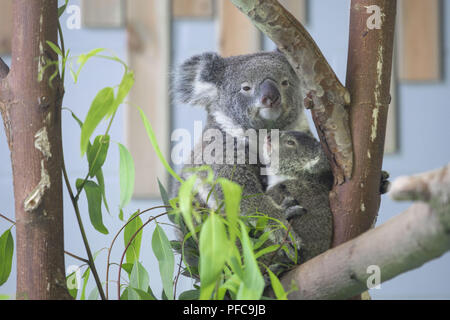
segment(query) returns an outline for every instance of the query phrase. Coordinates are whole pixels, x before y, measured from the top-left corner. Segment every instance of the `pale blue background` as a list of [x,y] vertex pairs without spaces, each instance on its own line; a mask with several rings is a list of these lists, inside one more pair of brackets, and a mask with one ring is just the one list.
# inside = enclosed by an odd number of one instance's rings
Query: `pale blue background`
[[[383,168],[391,173],[392,179],[401,175],[417,173],[445,165],[450,159],[450,132],[448,125],[450,118],[450,81],[448,77],[450,56],[450,25],[448,19],[443,19],[443,81],[435,83],[401,83],[398,87],[398,110],[399,150],[395,155],[386,155]],[[307,27],[341,80],[345,81],[348,36],[349,0],[315,0],[309,2]],[[450,253],[442,257],[414,270],[382,284],[380,290],[370,290],[373,299],[450,299]],[[96,92],[105,86],[118,84],[122,74],[121,66],[97,59],[89,62],[76,86],[67,76],[64,106],[73,109],[83,120]],[[175,66],[193,54],[216,50],[217,26],[213,20],[178,20],[173,23],[173,40],[172,61]],[[66,46],[75,55],[100,47],[109,48],[122,58],[126,60],[126,33],[124,29],[91,29],[69,30],[64,27]],[[63,112],[65,158],[72,182],[86,173],[86,163],[78,156],[79,128],[68,113]],[[117,218],[117,209],[119,196],[118,179],[118,166],[119,162],[117,148],[112,146],[104,170],[112,217],[105,214],[104,220],[111,234],[121,226]],[[0,212],[14,218],[14,210],[10,158],[2,125],[0,132]],[[86,256],[67,193],[65,199],[65,245],[67,250],[81,256]],[[150,241],[153,227],[145,230],[141,259],[151,274],[151,287],[158,296],[161,291],[157,263],[152,253]],[[192,129],[194,120],[205,120],[203,110],[177,105],[173,109],[172,127]],[[102,236],[90,226],[86,206],[82,200],[81,209],[93,251],[99,250],[109,245],[113,235]],[[395,203],[384,195],[378,221],[379,225],[407,208],[409,203]],[[124,142],[124,114],[121,109],[111,130],[112,140]],[[9,282],[0,288],[0,293],[15,294],[15,262]],[[133,201],[127,211],[127,215],[137,208],[145,209],[159,202],[150,201]],[[105,278],[106,251],[102,251],[98,257],[101,279]],[[442,17],[450,17],[450,0],[444,0]],[[178,293],[190,287],[192,281],[185,279],[180,282]],[[113,253],[116,262],[123,248],[122,239]],[[0,221],[0,233],[10,226],[5,221]],[[75,259],[66,257],[66,266],[79,263]],[[111,297],[116,297],[115,284],[110,284]],[[112,280],[117,278],[117,267],[112,266]],[[273,48],[269,41],[264,41],[266,49]],[[6,62],[10,63],[9,57],[5,57]],[[70,1],[74,5],[79,1]],[[61,21],[65,24],[65,15]]]

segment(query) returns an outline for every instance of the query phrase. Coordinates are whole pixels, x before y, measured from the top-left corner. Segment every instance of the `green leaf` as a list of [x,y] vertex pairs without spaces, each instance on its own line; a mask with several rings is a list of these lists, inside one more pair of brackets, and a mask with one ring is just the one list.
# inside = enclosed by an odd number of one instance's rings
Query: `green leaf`
[[131,290],[132,290],[139,296],[139,300],[156,300],[156,298],[149,293],[140,289],[135,288],[131,288]]
[[198,290],[187,290],[189,291],[182,292],[179,296],[178,300],[198,300],[200,296],[200,291]]
[[266,268],[267,271],[269,275],[272,287],[277,299],[280,300],[287,300],[287,294],[282,285],[280,281],[276,275],[268,268]]
[[220,219],[214,212],[211,212],[209,216],[204,223],[200,232],[199,243],[199,251],[200,257],[199,266],[201,289],[200,300],[209,299],[214,288],[221,275],[226,262],[229,256],[229,251],[230,247],[224,223]]
[[108,117],[113,115],[116,111],[118,107],[122,104],[125,98],[126,98],[134,84],[134,73],[132,72],[126,71],[119,86],[116,99],[115,100],[107,114]]
[[[130,277],[130,281],[129,286],[130,287],[134,289],[139,289],[144,291],[148,289],[149,283],[149,276],[147,272],[143,266],[138,260],[134,264]],[[140,300],[139,294],[131,290],[129,290],[128,295],[128,299],[131,300]]]
[[[102,212],[101,208],[102,198],[102,193],[101,189],[95,182],[88,180],[84,185],[84,191],[85,191],[88,203],[88,207],[89,215],[91,223],[96,230],[104,234],[108,234],[109,233],[107,229],[104,225],[102,219]],[[84,180],[78,179],[76,183],[77,191],[81,186]]]
[[88,297],[88,300],[98,300],[99,298],[99,292],[97,287],[94,287],[91,291]]
[[66,282],[69,293],[75,300],[76,298],[78,293],[78,289],[77,276],[76,278],[77,273],[75,270],[74,272],[67,276],[66,278]]
[[192,235],[194,239],[197,239],[193,222],[192,215],[192,202],[193,196],[192,191],[194,186],[197,179],[197,175],[191,175],[187,180],[182,182],[179,191],[179,204],[181,213],[183,217],[185,223]]
[[229,180],[223,178],[219,178],[218,181],[221,185],[224,194],[225,210],[227,218],[229,225],[230,239],[231,243],[234,243],[236,236],[236,230],[238,223],[238,219],[240,212],[240,202],[242,194],[242,187],[239,185]]
[[79,75],[82,69],[89,59],[95,56],[99,53],[105,50],[102,48],[98,48],[90,51],[89,53],[80,55],[77,60],[77,65],[78,63],[79,67],[76,73],[72,72],[72,68],[71,71],[71,72],[74,78],[75,83],[77,82]]
[[14,248],[14,243],[12,235],[10,229],[9,229],[4,232],[0,238],[0,285],[4,284],[8,280],[11,270],[12,261]]
[[139,111],[140,115],[148,136],[153,147],[160,161],[164,166],[167,171],[176,179],[181,183],[183,181],[179,175],[175,173],[176,172],[172,169],[162,153],[160,149],[157,141],[156,136],[150,123],[148,119],[143,111],[140,107],[137,107]]
[[88,143],[91,136],[99,124],[105,117],[114,101],[114,90],[110,87],[106,87],[100,91],[94,99],[92,103],[82,127],[81,133],[80,144],[81,155],[83,156],[87,150]]
[[64,12],[65,11],[68,4],[68,1],[70,0],[65,0],[65,4],[58,8],[58,17],[61,17]]
[[134,188],[135,175],[135,171],[134,162],[132,157],[130,153],[126,147],[119,143],[118,142],[120,157],[120,166],[119,170],[120,184],[120,206],[119,204],[120,209],[124,208],[131,200]]
[[258,300],[261,298],[264,288],[265,284],[264,279],[259,269],[253,250],[251,242],[248,236],[247,231],[243,222],[239,221],[240,226],[241,224],[241,241],[243,254],[244,264],[244,277],[242,278],[242,282],[239,288],[237,295],[237,300]]
[[94,142],[91,147],[88,144],[87,153],[87,157],[89,164],[89,176],[92,177],[96,176],[99,169],[101,169],[106,159],[108,151],[110,140],[109,135],[100,135],[95,138]]
[[[126,248],[131,238],[143,224],[141,219],[139,216],[135,216],[140,212],[137,211],[129,218],[124,230],[124,244]],[[126,259],[127,263],[131,263],[132,264],[139,259],[141,245],[142,237],[142,229],[135,237],[132,242],[126,253]]]
[[58,55],[63,57],[63,55],[60,48],[57,45],[50,41],[46,41],[46,42],[57,55],[58,53]]
[[101,168],[97,171],[96,176],[97,182],[102,192],[102,197],[104,205],[108,213],[110,213],[110,211],[107,203],[105,186],[103,172]]
[[262,246],[269,238],[270,234],[271,233],[267,231],[262,234],[255,243],[254,246],[254,250],[256,250]]
[[82,276],[83,280],[83,286],[82,288],[80,300],[86,300],[85,294],[86,296],[86,290],[87,284],[90,274],[90,268],[88,267],[85,271]]
[[129,300],[129,296],[128,292],[132,290],[131,288],[127,287],[126,287],[120,296],[120,300]]
[[160,181],[158,177],[157,179],[160,192],[161,198],[165,206],[170,206],[169,199],[168,195],[166,190]]
[[135,263],[131,264],[133,263],[123,263],[122,265],[122,269],[124,269],[130,277],[134,264]]
[[262,249],[256,253],[255,254],[255,258],[257,259],[262,256],[266,254],[271,253],[279,249],[280,247],[280,245],[278,244],[274,244],[276,245],[273,245],[266,247]]
[[157,223],[152,237],[152,248],[155,255],[157,259],[159,264],[159,268],[163,286],[164,291],[169,300],[174,300],[173,291],[173,284],[174,262],[174,256],[170,242],[167,237],[163,229]]

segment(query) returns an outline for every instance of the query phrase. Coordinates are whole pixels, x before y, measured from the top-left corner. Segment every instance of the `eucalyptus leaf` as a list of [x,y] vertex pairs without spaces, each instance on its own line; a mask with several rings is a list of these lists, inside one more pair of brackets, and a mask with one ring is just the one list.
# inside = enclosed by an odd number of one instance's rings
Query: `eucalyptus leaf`
[[139,296],[139,300],[156,300],[154,296],[153,296],[147,292],[143,290],[135,288],[131,288],[132,291]]
[[174,256],[170,242],[167,237],[163,229],[157,223],[152,237],[152,248],[155,255],[158,261],[160,273],[162,281],[164,291],[169,300],[174,300],[173,291],[173,286],[174,260]]
[[83,285],[81,293],[81,297],[79,298],[82,300],[86,300],[86,291],[87,283],[89,279],[90,273],[90,268],[88,267],[85,271],[82,276],[83,280]]
[[113,115],[116,111],[119,106],[124,102],[124,100],[129,93],[134,84],[134,73],[132,72],[126,71],[119,86],[116,98],[115,98],[114,102],[111,107],[107,114],[108,117]]
[[58,56],[63,56],[63,55],[60,48],[57,45],[50,41],[46,41],[46,42],[57,55],[58,53]]
[[175,172],[170,166],[160,149],[153,129],[147,117],[142,109],[138,107],[141,119],[143,123],[151,143],[160,161],[168,172],[176,179],[181,183],[183,181],[179,175],[175,173]]
[[[139,261],[135,261],[130,277],[130,281],[129,286],[134,289],[147,290],[147,289],[149,285],[149,276],[147,272],[143,266]],[[128,290],[128,299],[131,300],[140,300],[140,298],[139,294],[132,290]]]
[[179,295],[178,299],[181,300],[198,300],[200,296],[200,291],[198,290],[189,290],[184,292],[183,292]]
[[64,6],[63,4],[62,6],[58,8],[58,17],[61,17],[64,12],[65,11],[68,4],[68,1],[70,0],[65,0]]
[[209,299],[212,292],[211,286],[213,289],[220,277],[226,262],[228,260],[230,247],[224,223],[220,219],[217,214],[212,211],[204,223],[200,232],[199,243],[199,247],[200,257],[199,266],[201,289],[200,299]]
[[119,143],[118,144],[119,148],[120,160],[119,174],[120,180],[120,206],[119,204],[120,209],[124,208],[131,200],[134,188],[135,175],[135,171],[134,162],[132,157],[130,153],[126,147]]
[[88,300],[98,300],[99,298],[99,292],[97,287],[95,286],[91,291],[88,297]]
[[266,268],[270,278],[272,288],[278,300],[287,300],[287,294],[282,285],[280,281],[276,275],[268,268]]
[[4,284],[8,280],[11,270],[12,261],[14,248],[14,241],[10,229],[7,229],[0,237],[0,285]]
[[[102,191],[100,187],[93,181],[87,180],[83,188],[85,192],[87,198],[89,215],[91,223],[96,230],[104,234],[108,234],[109,233],[107,229],[103,223],[101,206],[102,202]],[[81,187],[82,181],[81,179],[78,179],[76,184],[78,189]]]
[[193,238],[197,240],[197,238],[193,222],[192,213],[192,209],[193,189],[198,176],[192,174],[186,181],[182,182],[180,187],[178,197],[179,195],[179,204],[181,213],[183,217],[185,223],[191,233]]
[[[142,227],[143,223],[140,217],[136,215],[140,212],[137,211],[129,218],[124,230],[124,246],[127,246],[132,236],[136,233],[138,229]],[[142,229],[136,235],[126,253],[126,259],[127,263],[134,264],[139,258],[141,246],[142,236]]]
[[75,299],[77,298],[78,292],[78,287],[77,278],[76,276],[77,272],[75,271],[67,276],[66,279],[67,286],[69,294]]
[[159,177],[157,180],[159,188],[162,201],[163,201],[164,205],[170,207],[169,199],[168,194],[162,183],[160,182]]
[[89,176],[92,177],[96,176],[99,169],[101,169],[106,159],[108,151],[110,140],[109,135],[98,135],[95,139],[92,146],[88,146],[87,151],[87,157],[89,164]]
[[252,245],[247,233],[245,226],[242,221],[238,221],[241,226],[241,241],[244,263],[244,272],[242,280],[237,295],[237,300],[258,300],[261,298],[264,288],[265,284],[264,279],[259,269],[253,250]]
[[240,202],[242,194],[242,187],[239,185],[229,180],[223,178],[219,178],[218,182],[221,186],[224,194],[225,210],[227,218],[229,225],[230,240],[233,244],[236,238],[236,229],[238,225],[238,219],[240,212]]
[[105,117],[114,101],[114,90],[110,87],[106,87],[98,92],[92,103],[82,127],[81,133],[80,144],[81,155],[83,156],[86,153],[90,137],[93,133],[99,124]]
[[101,168],[97,171],[96,175],[96,179],[98,184],[100,188],[102,193],[102,197],[104,205],[108,213],[110,213],[109,207],[107,202],[105,186],[104,179],[103,171]]

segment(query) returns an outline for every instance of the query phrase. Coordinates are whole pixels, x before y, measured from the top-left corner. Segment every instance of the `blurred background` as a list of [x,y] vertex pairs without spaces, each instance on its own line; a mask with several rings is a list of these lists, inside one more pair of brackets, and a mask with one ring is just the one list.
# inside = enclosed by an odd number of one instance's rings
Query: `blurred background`
[[[129,98],[129,105],[120,109],[111,131],[111,140],[125,143],[133,155],[137,172],[134,199],[125,212],[126,218],[138,208],[143,210],[161,203],[156,178],[168,186],[168,178],[156,158],[134,105],[142,106],[153,125],[161,148],[170,160],[171,133],[174,129],[183,128],[193,132],[194,120],[206,120],[205,111],[172,102],[169,94],[171,70],[191,56],[207,51],[216,51],[225,56],[275,49],[274,44],[258,31],[226,0],[71,0],[61,19],[66,48],[75,56],[97,48],[105,48],[127,62],[136,74],[136,83]],[[450,69],[450,0],[400,0],[398,10],[395,57],[385,156],[383,168],[391,174],[391,179],[438,168],[450,161],[450,81],[448,77]],[[341,81],[345,84],[350,0],[283,0],[283,4],[306,26]],[[450,253],[382,284],[380,289],[370,291],[373,299],[450,299]],[[63,106],[72,110],[83,120],[92,100],[101,88],[119,85],[124,70],[119,64],[96,58],[87,64],[80,76],[78,84],[74,84],[69,74],[65,80],[66,90]],[[101,278],[105,279],[107,247],[121,224],[118,218],[119,190],[119,157],[117,149],[112,146],[104,167],[107,193],[111,214],[104,213],[104,222],[110,231],[109,235],[101,235],[90,225],[85,201],[81,201],[81,208],[92,250],[100,251],[97,261]],[[79,155],[79,127],[68,111],[63,111],[63,134],[66,163],[72,184],[87,173],[87,164]],[[0,213],[14,219],[14,204],[10,155],[2,125],[0,131]],[[86,256],[80,234],[68,195],[65,190],[65,245],[67,250],[80,256]],[[144,233],[140,259],[150,274],[150,284],[157,297],[162,291],[157,262],[151,250],[152,226],[148,226]],[[0,55],[10,65],[11,0],[0,0]],[[397,203],[383,195],[377,226],[406,209],[410,203]],[[0,288],[0,293],[15,295],[15,264],[7,283]],[[178,293],[192,287],[192,280],[184,278],[179,281]],[[117,263],[123,248],[123,241],[119,241],[113,252],[113,260]],[[66,266],[79,265],[79,261],[66,256]],[[11,225],[0,220],[0,233]],[[112,279],[117,279],[117,266],[112,266]],[[166,226],[169,237],[174,238],[171,228]]]

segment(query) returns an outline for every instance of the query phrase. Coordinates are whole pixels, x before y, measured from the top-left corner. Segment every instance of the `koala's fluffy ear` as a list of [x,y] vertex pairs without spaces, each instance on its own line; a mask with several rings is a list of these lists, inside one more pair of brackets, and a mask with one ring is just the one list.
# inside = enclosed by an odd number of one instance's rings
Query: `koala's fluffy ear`
[[205,54],[193,56],[182,64],[175,73],[174,92],[178,100],[184,103],[188,103],[194,105],[207,106],[216,101],[218,94],[217,89],[222,80],[225,67],[225,60],[216,53],[203,53]]

